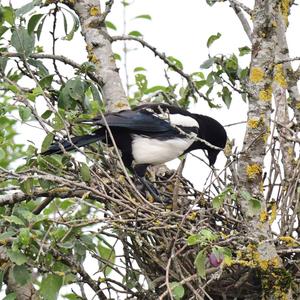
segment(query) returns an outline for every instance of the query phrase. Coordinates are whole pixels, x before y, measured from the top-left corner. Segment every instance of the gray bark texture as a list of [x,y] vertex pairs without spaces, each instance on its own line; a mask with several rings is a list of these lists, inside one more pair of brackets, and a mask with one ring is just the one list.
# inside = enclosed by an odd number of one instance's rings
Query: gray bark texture
[[[74,5],[74,10],[79,17],[81,26],[82,34],[85,40],[88,53],[88,57],[91,62],[95,64],[96,68],[96,72],[102,79],[103,84],[102,89],[102,94],[108,111],[116,111],[125,109],[129,107],[128,102],[115,61],[110,38],[105,26],[105,17],[108,12],[101,13],[101,8],[98,0],[77,0]],[[109,7],[109,3],[107,3],[107,10]]]

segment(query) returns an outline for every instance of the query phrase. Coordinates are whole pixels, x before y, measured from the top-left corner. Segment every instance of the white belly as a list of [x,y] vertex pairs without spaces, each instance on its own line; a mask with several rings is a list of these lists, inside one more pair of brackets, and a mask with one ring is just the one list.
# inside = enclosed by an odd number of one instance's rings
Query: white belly
[[133,135],[132,150],[134,160],[136,164],[150,164],[155,165],[167,162],[176,158],[182,154],[185,150],[189,148],[194,141],[193,139],[189,138],[181,139],[183,138],[177,138],[166,140],[162,140],[152,139],[143,136]]

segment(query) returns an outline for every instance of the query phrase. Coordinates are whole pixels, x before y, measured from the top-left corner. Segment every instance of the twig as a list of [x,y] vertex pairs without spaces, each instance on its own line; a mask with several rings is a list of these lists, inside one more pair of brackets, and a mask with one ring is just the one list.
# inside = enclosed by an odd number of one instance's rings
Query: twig
[[176,65],[176,64],[170,61],[165,54],[160,52],[154,47],[142,39],[142,38],[131,36],[121,35],[123,36],[115,36],[111,37],[111,41],[130,40],[134,41],[139,42],[142,46],[147,48],[154,53],[155,56],[157,56],[172,69],[183,77],[187,82],[192,92],[197,94],[202,98],[211,103],[211,99],[206,96],[198,90],[195,84],[191,78],[191,76],[184,72],[179,68]]

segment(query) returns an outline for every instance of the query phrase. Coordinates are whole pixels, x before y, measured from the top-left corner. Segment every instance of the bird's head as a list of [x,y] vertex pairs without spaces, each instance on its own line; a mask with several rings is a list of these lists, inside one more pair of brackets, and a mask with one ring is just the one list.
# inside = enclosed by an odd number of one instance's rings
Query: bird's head
[[198,136],[202,141],[196,141],[196,148],[206,150],[210,166],[213,166],[215,163],[218,155],[221,150],[225,147],[227,139],[227,135],[225,130],[223,126],[219,122],[212,118],[204,115],[194,114],[194,118],[198,121],[199,125],[199,131]]

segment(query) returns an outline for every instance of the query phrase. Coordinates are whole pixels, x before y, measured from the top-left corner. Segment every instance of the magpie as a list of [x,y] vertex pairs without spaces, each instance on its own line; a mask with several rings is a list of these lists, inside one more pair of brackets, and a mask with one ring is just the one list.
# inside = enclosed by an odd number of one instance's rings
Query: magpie
[[74,137],[69,141],[65,140],[58,142],[52,144],[42,155],[58,154],[63,153],[62,146],[66,152],[100,141],[109,145],[113,145],[112,136],[116,145],[122,154],[122,160],[125,166],[138,177],[152,194],[157,194],[155,190],[147,182],[144,177],[148,166],[161,164],[167,162],[176,158],[183,154],[199,149],[206,151],[209,165],[213,166],[220,151],[225,147],[227,136],[225,129],[219,122],[212,118],[204,115],[192,113],[179,107],[165,104],[155,104],[151,103],[138,106],[132,110],[124,110],[117,112],[108,113],[100,117],[81,122],[99,127],[90,134]]

